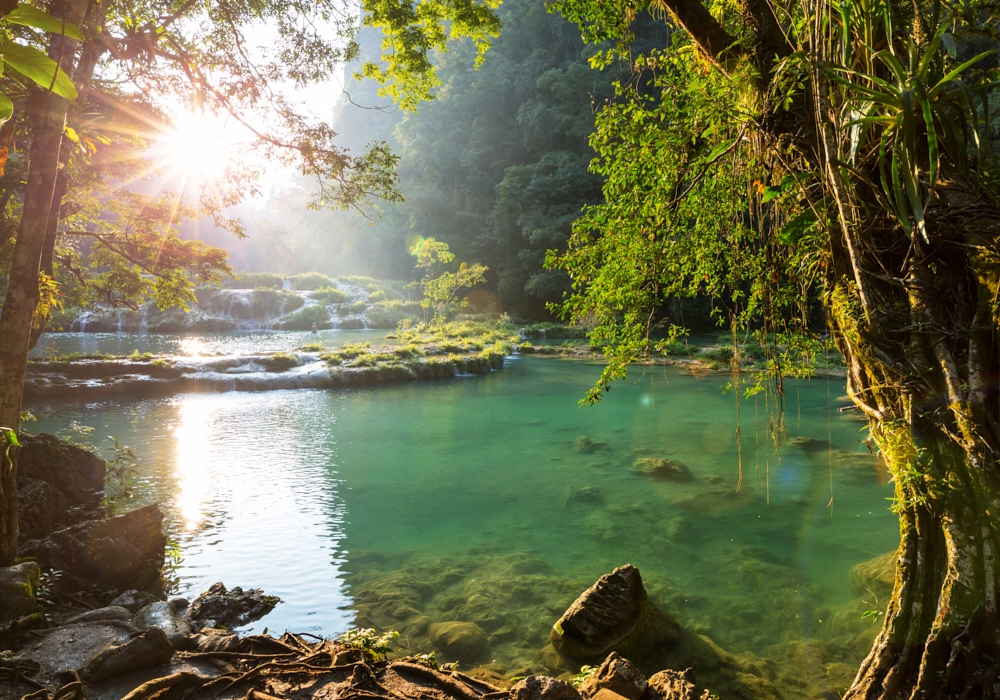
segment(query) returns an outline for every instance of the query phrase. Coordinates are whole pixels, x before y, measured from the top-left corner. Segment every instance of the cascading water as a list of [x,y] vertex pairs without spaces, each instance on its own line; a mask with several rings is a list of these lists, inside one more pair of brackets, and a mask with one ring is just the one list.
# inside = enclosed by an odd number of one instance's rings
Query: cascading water
[[148,334],[148,314],[149,306],[146,304],[143,308],[143,314],[140,320],[139,329],[140,334]]
[[122,315],[122,311],[119,307],[118,309],[116,309],[117,324],[116,333],[120,336],[122,333],[122,321],[123,323]]

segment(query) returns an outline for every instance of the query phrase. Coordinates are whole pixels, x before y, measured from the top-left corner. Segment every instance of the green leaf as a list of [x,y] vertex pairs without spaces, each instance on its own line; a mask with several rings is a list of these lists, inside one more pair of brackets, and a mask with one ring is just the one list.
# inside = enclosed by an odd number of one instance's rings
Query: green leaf
[[40,29],[46,31],[65,35],[81,41],[86,39],[78,27],[71,23],[65,23],[61,20],[35,7],[21,3],[10,13],[3,18],[8,22]]
[[19,442],[15,431],[8,429],[5,436],[11,446],[15,446],[19,447],[23,446]]
[[55,61],[39,50],[9,41],[0,42],[0,59],[26,77],[32,80],[45,89],[51,89],[56,94],[71,100],[77,98],[77,91],[72,81],[64,71],[58,67]]
[[796,181],[796,177],[791,174],[786,174],[779,185],[766,187],[761,202],[765,203],[789,191],[794,185]]
[[4,123],[10,119],[13,113],[13,104],[9,98],[4,95],[0,94],[0,124]]
[[950,33],[946,33],[941,36],[941,39],[949,55],[954,59],[957,55],[957,47],[953,37]]
[[734,138],[718,145],[709,155],[707,159],[709,161],[711,161],[718,157],[735,143],[736,139]]
[[992,54],[998,51],[994,49],[980,54],[965,62],[947,73],[928,93],[929,97],[933,98],[941,91],[948,87],[948,84],[962,73],[968,68]]
[[811,209],[807,209],[788,221],[779,233],[779,239],[783,244],[790,245],[795,245],[809,230],[816,222],[816,217]]

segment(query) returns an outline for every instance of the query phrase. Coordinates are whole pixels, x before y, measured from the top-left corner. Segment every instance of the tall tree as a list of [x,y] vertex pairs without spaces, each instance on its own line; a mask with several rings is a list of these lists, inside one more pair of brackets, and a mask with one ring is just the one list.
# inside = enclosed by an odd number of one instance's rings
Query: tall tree
[[1000,205],[985,123],[989,86],[983,55],[972,55],[970,37],[995,37],[998,17],[993,6],[930,0],[766,2],[751,0],[708,8],[696,0],[608,3],[562,0],[557,9],[579,22],[590,40],[627,41],[634,18],[645,10],[683,27],[686,35],[671,47],[633,59],[639,81],[662,92],[622,88],[623,104],[612,105],[600,116],[595,141],[608,204],[589,211],[577,225],[568,255],[549,258],[574,277],[574,293],[562,310],[573,319],[597,319],[596,338],[608,343],[608,366],[591,400],[655,347],[649,332],[667,292],[707,292],[725,299],[733,326],[753,330],[771,346],[773,381],[796,367],[793,338],[809,334],[808,302],[818,294],[834,339],[847,360],[847,393],[870,420],[871,438],[893,475],[901,538],[894,588],[882,629],[846,698],[1000,698],[1000,439],[1000,320],[995,299],[1000,277]]
[[[335,0],[276,2],[169,0],[136,3],[129,0],[68,0],[51,8],[55,19],[46,29],[62,30],[47,42],[52,81],[46,87],[30,61],[21,61],[21,70],[43,86],[31,88],[24,106],[31,120],[27,179],[0,322],[0,425],[17,432],[27,358],[39,296],[40,272],[48,243],[53,245],[67,184],[59,175],[66,172],[71,136],[65,124],[77,91],[65,82],[69,75],[82,93],[114,99],[113,92],[101,90],[103,82],[125,88],[126,95],[141,94],[228,115],[250,131],[253,151],[319,178],[318,197],[331,206],[348,206],[367,196],[393,196],[395,156],[379,145],[360,155],[350,155],[334,144],[335,134],[329,124],[308,118],[278,90],[283,83],[299,86],[324,81],[355,54],[359,7]],[[386,21],[417,25],[403,37],[387,42],[381,63],[365,66],[370,75],[393,83],[385,88],[407,104],[426,95],[434,84],[426,52],[444,45],[448,37],[470,36],[484,50],[499,27],[489,8],[468,0],[426,1],[420,9],[399,0],[366,0],[363,7],[369,22]],[[10,564],[17,552],[16,455],[0,469],[0,566]],[[221,213],[234,192],[207,187],[200,198],[209,209]],[[260,25],[269,27],[271,43],[264,52],[252,49],[247,34]],[[30,38],[3,44],[3,62],[13,65]],[[237,191],[254,187],[252,173],[236,168],[231,183]],[[0,100],[0,119],[9,119],[13,106],[7,98]],[[19,17],[19,23],[36,26],[38,21]],[[0,7],[9,20],[13,5]]]

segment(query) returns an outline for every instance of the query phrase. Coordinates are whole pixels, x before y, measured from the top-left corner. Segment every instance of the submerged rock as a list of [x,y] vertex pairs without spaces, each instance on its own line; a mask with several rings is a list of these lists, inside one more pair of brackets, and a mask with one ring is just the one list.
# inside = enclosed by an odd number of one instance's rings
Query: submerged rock
[[254,622],[270,612],[280,601],[280,597],[265,595],[261,589],[251,589],[245,592],[238,586],[228,591],[222,582],[214,584],[191,604],[184,616],[185,621],[197,627],[224,627],[230,629]]
[[602,577],[576,600],[555,624],[550,634],[551,641],[559,652],[569,657],[582,660],[602,658],[612,651],[639,659],[655,649],[673,646],[681,638],[681,629],[677,622],[657,609],[649,600],[638,569],[631,565],[625,565]]
[[139,589],[158,592],[162,585],[160,575],[166,542],[162,529],[163,513],[154,504],[116,517],[85,522],[54,533],[43,539],[28,541],[19,550],[20,556],[34,556],[43,569],[63,571],[64,575],[60,582],[62,586],[75,586],[77,590],[97,591]]
[[487,638],[483,630],[479,625],[469,622],[441,622],[430,625],[429,632],[432,643],[448,655],[464,662],[473,662],[483,657],[488,649]]
[[570,683],[545,676],[530,675],[516,683],[510,690],[510,700],[580,700],[581,695]]
[[858,595],[868,595],[870,590],[875,596],[882,597],[891,594],[895,580],[897,553],[896,550],[854,566],[850,571],[850,579],[852,587]]
[[605,451],[609,450],[609,445],[603,442],[595,441],[586,436],[580,436],[573,441],[574,449],[581,454],[593,454],[600,451]]
[[589,699],[597,695],[599,690],[606,689],[629,700],[639,700],[647,690],[647,681],[641,672],[626,659],[612,652],[601,665],[599,669],[584,681],[579,688],[580,695]]
[[34,562],[25,562],[15,566],[0,568],[0,624],[10,622],[21,618],[33,612],[36,606],[35,595],[38,587],[40,576],[39,566]]
[[654,479],[678,481],[689,481],[694,478],[687,466],[674,460],[657,458],[640,458],[635,461],[634,468],[636,472]]

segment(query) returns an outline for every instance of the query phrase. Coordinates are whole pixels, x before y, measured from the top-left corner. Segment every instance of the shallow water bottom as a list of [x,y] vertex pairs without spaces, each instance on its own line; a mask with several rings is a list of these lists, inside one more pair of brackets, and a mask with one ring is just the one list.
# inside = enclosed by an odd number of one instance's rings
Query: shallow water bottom
[[[731,375],[696,376],[671,368],[617,385],[597,407],[581,408],[576,403],[600,370],[593,364],[522,356],[487,376],[350,390],[191,395],[125,405],[40,406],[37,430],[58,431],[74,421],[94,427],[96,435],[116,435],[143,457],[143,480],[168,513],[182,556],[174,571],[180,591],[193,595],[214,582],[263,588],[285,602],[251,628],[333,635],[357,625],[400,630],[402,651],[431,651],[428,627],[436,621],[474,621],[489,638],[488,654],[462,665],[483,664],[488,672],[507,678],[532,672],[571,673],[548,646],[549,629],[573,599],[601,575],[627,562],[637,566],[654,601],[688,627],[740,661],[717,680],[737,697],[766,695],[768,685],[736,684],[739,673],[766,680],[788,697],[820,697],[849,683],[877,628],[861,614],[881,604],[851,588],[850,567],[896,548],[898,536],[886,474],[862,443],[864,423],[836,410],[843,387],[834,379],[785,383],[785,445],[776,452],[766,434],[771,414],[764,398],[742,401],[738,444],[735,392],[721,392]],[[647,460],[673,459],[688,471],[684,481],[650,476]]]

